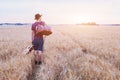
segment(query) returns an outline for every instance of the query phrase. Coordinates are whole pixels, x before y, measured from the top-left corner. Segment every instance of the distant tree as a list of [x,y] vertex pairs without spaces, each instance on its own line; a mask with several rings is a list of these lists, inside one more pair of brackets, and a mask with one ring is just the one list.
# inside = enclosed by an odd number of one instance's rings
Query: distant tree
[[98,25],[94,22],[88,22],[86,23],[80,23],[83,25]]

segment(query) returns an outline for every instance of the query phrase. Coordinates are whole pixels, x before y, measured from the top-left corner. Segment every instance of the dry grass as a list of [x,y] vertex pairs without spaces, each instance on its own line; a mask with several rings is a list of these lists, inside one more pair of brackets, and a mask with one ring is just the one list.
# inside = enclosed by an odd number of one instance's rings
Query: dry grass
[[[74,26],[70,25],[72,26],[61,26],[53,27],[53,34],[50,36],[46,37],[45,41],[44,50],[45,60],[45,64],[40,67],[37,72],[35,77],[39,80],[120,80],[120,44],[119,46],[120,40],[120,27],[111,27],[91,26]],[[25,55],[27,56],[21,55],[21,54],[23,50],[26,46],[30,44],[30,28],[26,27],[21,27],[23,28],[9,28],[6,30],[7,28],[2,28],[0,31],[0,37],[1,35],[0,42],[0,80],[27,80],[30,75],[31,77],[33,66],[33,54]],[[12,30],[12,35],[11,33]]]
[[24,49],[30,42],[28,42],[29,38],[28,40],[26,35],[22,35],[25,34],[29,33],[27,32],[23,31],[29,28],[1,28],[0,33],[1,33],[0,36],[1,36],[0,41],[0,80],[26,80],[28,79],[30,75],[32,75],[33,60],[33,56],[32,54],[26,55],[22,55],[22,52]]

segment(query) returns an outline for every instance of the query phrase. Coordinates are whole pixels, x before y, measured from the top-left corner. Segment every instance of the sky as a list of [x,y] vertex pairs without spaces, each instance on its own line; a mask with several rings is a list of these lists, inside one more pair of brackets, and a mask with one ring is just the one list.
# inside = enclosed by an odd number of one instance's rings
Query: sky
[[120,0],[0,0],[0,23],[8,22],[12,23],[16,22],[27,23],[31,23],[35,22],[34,17],[35,14],[38,13],[42,14],[42,20],[46,22],[48,24],[77,24],[85,22],[95,22],[99,24],[106,24],[111,23],[113,24],[120,23]]

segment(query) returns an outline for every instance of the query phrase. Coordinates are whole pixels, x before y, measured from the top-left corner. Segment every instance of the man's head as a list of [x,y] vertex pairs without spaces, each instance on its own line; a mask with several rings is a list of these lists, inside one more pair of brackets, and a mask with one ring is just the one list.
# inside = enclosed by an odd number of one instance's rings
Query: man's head
[[36,15],[35,13],[35,20],[39,20],[40,19],[42,15],[41,16],[38,12]]

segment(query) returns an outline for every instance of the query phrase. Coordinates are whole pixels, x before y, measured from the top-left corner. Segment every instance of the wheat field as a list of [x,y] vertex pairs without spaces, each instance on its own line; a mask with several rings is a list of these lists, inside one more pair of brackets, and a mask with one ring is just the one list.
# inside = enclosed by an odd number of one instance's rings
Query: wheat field
[[52,26],[52,28],[53,34],[45,37],[44,50],[44,56],[45,62],[44,64],[39,66],[35,66],[34,61],[33,50],[30,54],[24,55],[22,54],[23,50],[29,45],[31,45],[31,27],[19,27],[9,28],[11,27],[0,28],[0,80],[120,80],[120,32],[120,27],[112,26],[114,27],[98,26],[92,26],[72,25],[59,25],[57,26]]

